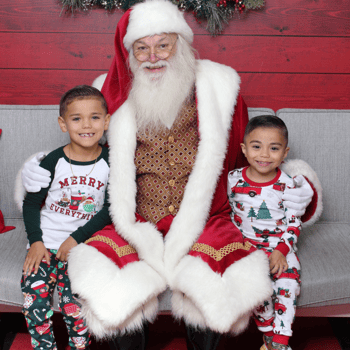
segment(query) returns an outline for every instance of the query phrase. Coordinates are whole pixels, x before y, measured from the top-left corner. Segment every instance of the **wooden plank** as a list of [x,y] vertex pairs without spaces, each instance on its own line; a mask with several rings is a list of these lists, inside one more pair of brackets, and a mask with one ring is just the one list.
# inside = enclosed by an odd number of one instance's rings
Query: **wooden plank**
[[336,38],[282,37],[238,36],[234,37],[222,36],[215,38],[205,36],[197,37],[195,39],[194,46],[198,51],[199,57],[212,60],[232,67],[238,71],[243,72],[314,73],[350,73],[350,40],[347,38]]
[[[197,49],[199,58],[208,59],[234,67],[237,71],[248,72],[282,72],[305,73],[350,73],[350,40],[346,38],[266,37],[226,37],[222,36],[215,38],[208,36],[196,36],[193,46]],[[2,58],[0,64],[0,68],[19,69],[79,69],[108,70],[114,54],[114,36],[110,34],[93,34],[35,33],[8,33],[0,36],[0,45],[2,49]]]
[[[334,2],[327,0],[308,1],[302,0],[268,0],[263,10],[251,11],[240,18],[233,18],[225,29],[224,34],[239,35],[276,35],[280,36],[291,35],[322,36],[350,36],[350,7],[348,1],[342,1]],[[18,0],[2,0],[0,4],[0,31],[33,32],[63,32],[114,33],[116,25],[122,14],[120,10],[108,15],[104,9],[95,9],[91,11],[85,11],[78,12],[73,16],[63,13],[60,17],[61,11],[60,1],[50,0],[46,1]],[[205,29],[206,23],[198,24],[191,13],[186,13],[185,16],[195,33],[209,35]]]
[[0,79],[0,104],[24,104],[33,105],[40,104],[45,105],[58,104],[63,93],[74,86],[82,84],[91,84],[96,77],[106,72],[101,71],[77,70],[73,71],[67,70],[15,70],[10,69],[6,70],[0,70],[0,75],[2,79]]
[[4,68],[33,69],[101,69],[108,70],[114,56],[114,34],[108,34],[55,33],[9,33],[0,35],[0,45],[2,48],[0,67]]
[[350,109],[350,83],[349,74],[286,74],[256,73],[240,73],[241,79],[241,93],[249,107],[266,107],[271,108],[275,111],[282,108],[312,108],[335,109]]
[[[249,107],[267,107],[276,110],[283,108],[314,108],[337,109],[350,109],[350,80],[348,74],[299,74],[241,73],[241,92]],[[49,70],[0,70],[1,77],[0,84],[0,104],[27,104],[31,105],[40,104],[57,104],[62,94],[71,87],[80,84],[90,84],[100,74],[105,73],[101,71],[78,70],[74,71],[65,70],[61,71]]]
[[2,0],[0,4],[0,31],[31,32],[66,32],[103,33],[114,33],[117,24],[123,13],[122,11],[115,11],[110,13],[102,9],[95,9],[92,11],[79,11],[74,14],[62,12],[62,8],[59,0],[38,1],[26,0]]
[[239,20],[233,20],[223,34],[242,35],[240,34],[295,36],[295,35],[308,36],[350,36],[350,12],[349,3],[346,1],[336,3],[331,1],[323,0],[282,0],[268,0],[262,11],[251,11],[246,18]]

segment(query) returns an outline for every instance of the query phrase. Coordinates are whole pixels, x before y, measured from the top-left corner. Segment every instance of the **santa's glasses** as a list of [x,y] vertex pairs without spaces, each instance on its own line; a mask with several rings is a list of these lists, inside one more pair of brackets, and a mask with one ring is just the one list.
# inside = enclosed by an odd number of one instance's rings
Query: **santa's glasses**
[[141,62],[145,62],[150,60],[152,54],[154,54],[158,59],[163,60],[167,59],[171,54],[176,45],[177,40],[177,36],[174,40],[170,37],[166,37],[154,46],[149,46],[141,42],[136,42],[133,47],[133,52],[134,56],[137,60]]

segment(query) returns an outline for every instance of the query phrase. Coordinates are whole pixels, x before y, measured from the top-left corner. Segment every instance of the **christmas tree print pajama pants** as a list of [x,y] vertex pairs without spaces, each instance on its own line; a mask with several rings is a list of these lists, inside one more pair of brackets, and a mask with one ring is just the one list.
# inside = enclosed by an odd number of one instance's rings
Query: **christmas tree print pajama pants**
[[84,321],[80,316],[80,307],[72,293],[67,271],[67,263],[56,259],[57,250],[49,250],[51,260],[49,266],[44,258],[40,264],[38,273],[22,277],[21,286],[24,297],[24,303],[22,311],[26,319],[28,330],[31,336],[33,348],[42,350],[51,349],[57,349],[52,329],[52,322],[51,317],[53,313],[51,305],[52,296],[56,285],[57,285],[59,296],[59,308],[66,324],[69,336],[69,347],[74,348],[85,349],[90,344],[90,335]]
[[[296,303],[297,296],[300,294],[300,263],[297,256],[293,251],[286,256],[288,266],[288,270],[279,277],[278,279],[271,275],[273,289],[274,291],[272,296],[257,308],[254,312],[254,318],[259,330],[263,332],[273,331],[276,334],[284,335],[290,337],[292,336],[292,326],[295,317]],[[265,251],[268,256],[272,253]]]

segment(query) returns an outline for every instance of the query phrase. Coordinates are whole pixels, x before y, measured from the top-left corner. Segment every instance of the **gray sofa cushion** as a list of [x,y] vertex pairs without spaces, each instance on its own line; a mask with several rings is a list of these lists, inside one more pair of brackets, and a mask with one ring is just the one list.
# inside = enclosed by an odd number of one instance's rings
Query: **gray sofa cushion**
[[0,141],[0,177],[1,181],[0,188],[0,208],[6,218],[23,218],[14,202],[14,186],[15,178],[21,166],[28,157],[37,152],[42,151],[51,151],[69,142],[69,135],[60,131],[57,119],[59,115],[58,106],[14,106],[0,105],[0,128],[3,130]]
[[[4,215],[6,225],[12,225],[17,228],[0,236],[0,311],[20,311],[23,299],[20,287],[21,271],[26,253],[27,240],[21,214],[14,201],[14,188],[15,178],[21,166],[28,157],[39,151],[52,150],[68,142],[70,137],[60,131],[57,120],[59,113],[57,105],[51,106],[40,106],[0,105],[0,127],[3,131],[0,140],[0,208]],[[58,297],[56,292],[53,305],[57,311]]]
[[349,223],[349,205],[350,183],[348,176],[350,172],[350,111],[327,110],[282,109],[277,112],[277,116],[284,120],[288,128],[290,136],[290,145],[291,149],[288,155],[288,159],[300,158],[306,161],[317,173],[323,188],[323,197],[324,209],[321,217],[321,221]]
[[316,307],[341,304],[350,304],[350,257],[349,253],[350,243],[350,224],[321,222],[314,225],[302,231],[298,244],[299,249],[298,253],[301,263],[301,294],[297,301],[297,305],[303,307],[307,306]]
[[291,149],[287,159],[301,158],[311,165],[318,175],[323,189],[323,211],[320,221],[311,227],[302,230],[298,244],[299,250],[298,254],[302,265],[301,279],[302,281],[301,294],[298,300],[298,306],[312,306],[316,307],[329,305],[344,304],[350,304],[350,221],[349,208],[350,182],[347,176],[350,172],[350,140],[349,136],[350,124],[350,111],[330,110],[314,110],[282,109],[277,112],[277,116],[284,120],[289,130]]
[[[22,273],[22,269],[26,253],[27,240],[24,228],[24,224],[22,219],[7,219],[5,224],[14,226],[17,228],[0,236],[0,311],[5,312],[18,312],[21,310],[23,303],[23,296],[21,290],[20,284]],[[56,311],[58,310],[58,294],[56,288],[54,295],[53,306]]]

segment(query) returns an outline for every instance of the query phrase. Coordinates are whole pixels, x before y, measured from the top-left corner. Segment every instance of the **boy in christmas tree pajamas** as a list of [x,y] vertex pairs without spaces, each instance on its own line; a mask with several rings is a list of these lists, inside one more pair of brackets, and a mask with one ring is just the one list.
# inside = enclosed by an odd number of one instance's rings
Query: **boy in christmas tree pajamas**
[[[27,255],[23,266],[22,291],[25,299],[23,309],[29,332],[32,338],[32,346],[37,349],[57,349],[52,329],[52,317],[51,300],[54,289],[57,283],[59,295],[59,306],[64,318],[69,334],[69,346],[73,348],[86,349],[90,343],[90,335],[86,325],[81,316],[80,306],[72,292],[67,271],[67,259],[70,249],[89,238],[94,233],[110,222],[106,190],[109,175],[108,148],[99,146],[99,141],[108,127],[110,116],[107,112],[107,105],[100,91],[92,87],[83,85],[71,89],[62,96],[60,104],[60,116],[58,120],[61,130],[70,134],[70,144],[57,149],[46,156],[40,165],[52,173],[50,185],[37,193],[28,193],[23,203],[23,215],[29,242]],[[40,208],[45,199],[45,205]]]
[[288,131],[283,121],[276,116],[260,116],[251,119],[246,128],[242,150],[250,165],[230,172],[228,176],[228,191],[229,199],[232,209],[232,220],[242,232],[246,240],[265,252],[269,258],[272,283],[274,294],[254,311],[255,320],[259,330],[263,332],[263,344],[260,350],[268,350],[275,349],[290,350],[288,343],[292,333],[291,329],[295,314],[296,299],[300,291],[300,265],[296,252],[296,245],[302,223],[293,210],[284,206],[282,196],[286,188],[295,188],[294,180],[278,168],[288,153]]

